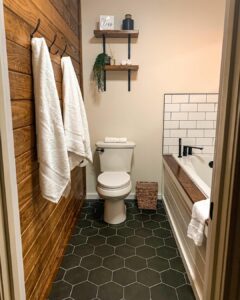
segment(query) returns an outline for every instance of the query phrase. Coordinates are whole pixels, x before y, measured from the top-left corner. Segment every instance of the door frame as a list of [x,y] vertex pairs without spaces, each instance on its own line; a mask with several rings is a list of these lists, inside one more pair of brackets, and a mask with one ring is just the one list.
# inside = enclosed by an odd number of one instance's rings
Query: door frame
[[[2,275],[9,273],[9,278],[4,278],[4,280],[8,280],[12,295],[10,299],[19,300],[25,300],[26,298],[25,292],[24,275],[22,248],[19,213],[17,185],[13,135],[12,120],[10,93],[7,56],[4,20],[3,1],[0,0],[0,134],[1,152],[0,163],[2,160],[2,167],[0,164],[2,197],[2,204],[4,220],[3,220],[5,227],[5,247],[9,261],[4,263],[7,272],[2,272]],[[7,298],[3,300],[8,300]]]
[[240,227],[240,185],[239,181],[240,175],[240,0],[227,0],[226,7],[221,72],[219,97],[215,154],[211,200],[214,204],[213,214],[213,218],[210,222],[208,240],[206,270],[206,279],[204,299],[209,300],[217,300],[240,299],[240,241],[239,237]]

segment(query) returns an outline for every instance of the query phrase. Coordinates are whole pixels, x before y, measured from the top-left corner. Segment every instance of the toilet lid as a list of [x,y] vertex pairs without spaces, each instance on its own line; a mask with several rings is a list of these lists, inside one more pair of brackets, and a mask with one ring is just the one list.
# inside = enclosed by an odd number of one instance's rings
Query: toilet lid
[[127,186],[130,182],[130,175],[125,172],[104,172],[98,176],[98,182],[102,187],[109,188],[113,188],[111,189],[117,188],[121,188]]

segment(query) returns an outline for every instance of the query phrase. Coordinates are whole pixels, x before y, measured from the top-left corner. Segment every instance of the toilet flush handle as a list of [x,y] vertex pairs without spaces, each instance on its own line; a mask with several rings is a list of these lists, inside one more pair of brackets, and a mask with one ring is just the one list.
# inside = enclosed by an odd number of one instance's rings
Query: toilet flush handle
[[104,148],[97,148],[96,151],[99,152],[103,153],[104,152]]

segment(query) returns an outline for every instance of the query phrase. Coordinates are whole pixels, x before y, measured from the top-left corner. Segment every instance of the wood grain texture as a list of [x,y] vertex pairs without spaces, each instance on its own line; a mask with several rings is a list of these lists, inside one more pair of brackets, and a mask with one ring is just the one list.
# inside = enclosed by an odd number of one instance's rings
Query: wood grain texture
[[68,46],[66,54],[71,57],[76,74],[82,87],[81,22],[80,17],[80,1],[76,0],[17,0],[4,0],[4,14],[6,31],[9,75],[15,152],[21,229],[27,299],[36,299],[41,300],[46,299],[64,251],[65,246],[70,236],[77,215],[80,209],[86,193],[85,174],[85,169],[78,168],[72,171],[72,183],[70,195],[66,198],[62,198],[57,205],[42,198],[39,181],[39,166],[37,158],[37,143],[35,125],[35,105],[32,72],[30,35],[40,17],[41,21],[39,30],[35,36],[44,38],[49,46],[56,32],[57,34],[56,43],[52,50],[60,50],[58,55],[50,55],[60,102],[61,110],[63,106],[62,95],[62,89],[61,54],[67,42]]
[[172,155],[163,155],[163,158],[167,163],[173,173],[176,177],[179,182],[193,203],[206,199],[206,197],[199,189],[192,180],[187,174],[176,161]]

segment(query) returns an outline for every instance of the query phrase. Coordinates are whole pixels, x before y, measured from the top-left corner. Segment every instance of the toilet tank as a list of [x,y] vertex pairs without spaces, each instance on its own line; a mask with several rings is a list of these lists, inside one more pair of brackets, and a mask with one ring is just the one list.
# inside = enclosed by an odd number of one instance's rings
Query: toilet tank
[[131,165],[134,147],[135,147],[135,143],[129,141],[125,143],[109,143],[101,142],[101,141],[96,143],[97,149],[98,154],[99,152],[100,164],[100,168],[101,172],[112,171],[117,171],[130,172],[131,170]]

